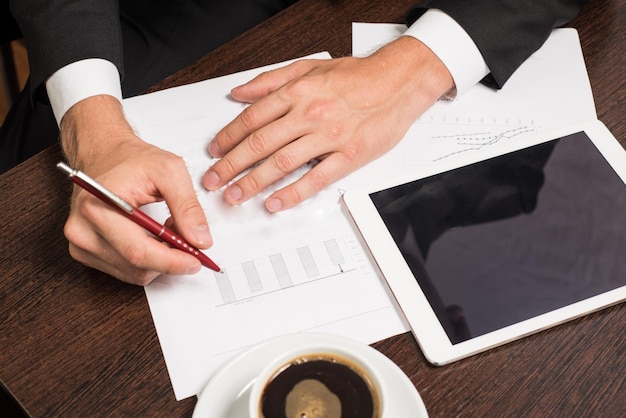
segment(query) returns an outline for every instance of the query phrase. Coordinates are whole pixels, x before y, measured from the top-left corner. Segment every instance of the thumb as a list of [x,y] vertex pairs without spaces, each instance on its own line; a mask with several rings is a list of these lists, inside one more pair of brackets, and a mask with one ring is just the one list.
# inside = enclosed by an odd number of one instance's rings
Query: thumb
[[186,171],[180,175],[174,175],[166,181],[166,186],[159,189],[168,206],[172,216],[171,222],[175,223],[175,229],[189,242],[196,247],[205,249],[212,245],[213,241],[205,214],[198,200],[190,179]]

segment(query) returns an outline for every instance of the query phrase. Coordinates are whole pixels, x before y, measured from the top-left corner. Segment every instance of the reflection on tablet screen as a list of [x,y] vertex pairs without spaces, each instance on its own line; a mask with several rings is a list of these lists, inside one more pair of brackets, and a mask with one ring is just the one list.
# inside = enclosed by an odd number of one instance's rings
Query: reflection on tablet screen
[[452,342],[457,343],[599,294],[626,284],[626,257],[623,253],[626,243],[626,187],[584,132],[572,135],[372,194],[371,198]]

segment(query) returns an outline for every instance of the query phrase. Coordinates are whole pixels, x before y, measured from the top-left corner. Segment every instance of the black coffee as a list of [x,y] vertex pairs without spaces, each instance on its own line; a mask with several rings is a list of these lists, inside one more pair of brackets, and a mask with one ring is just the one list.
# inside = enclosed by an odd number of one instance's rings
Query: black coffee
[[261,406],[263,418],[370,418],[380,416],[378,395],[358,367],[349,361],[333,355],[308,355],[295,360],[289,364],[276,374],[266,386],[262,395]]

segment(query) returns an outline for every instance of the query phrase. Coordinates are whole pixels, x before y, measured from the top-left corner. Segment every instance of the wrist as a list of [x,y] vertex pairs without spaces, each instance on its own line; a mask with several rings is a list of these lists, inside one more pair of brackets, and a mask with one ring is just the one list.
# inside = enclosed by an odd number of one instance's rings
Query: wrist
[[402,80],[403,90],[408,91],[415,102],[415,108],[424,110],[424,106],[428,107],[455,87],[454,81],[450,72],[441,59],[423,43],[417,39],[409,36],[403,36],[383,47],[372,56],[379,56],[390,63],[399,74]]
[[81,100],[70,108],[63,117],[60,124],[60,143],[66,157],[71,165],[79,169],[84,169],[85,164],[93,164],[102,159],[97,156],[108,155],[112,151],[130,142],[134,142],[137,138],[124,116],[122,105],[117,98],[107,95],[98,95]]

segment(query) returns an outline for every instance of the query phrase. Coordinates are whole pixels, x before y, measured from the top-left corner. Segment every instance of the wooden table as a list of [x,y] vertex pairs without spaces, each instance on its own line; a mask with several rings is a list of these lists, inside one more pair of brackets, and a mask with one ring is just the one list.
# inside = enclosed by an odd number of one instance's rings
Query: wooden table
[[[197,399],[175,400],[143,289],[127,285],[71,260],[62,231],[67,214],[71,185],[53,166],[62,157],[56,145],[0,177],[0,380],[32,416],[133,416],[190,416]],[[626,409],[626,304],[621,304],[479,355],[439,368],[429,365],[408,332],[373,345],[404,369],[419,391],[431,416],[623,416]],[[351,22],[402,22],[403,14],[415,0],[389,2],[365,0],[302,0],[294,6],[158,85],[157,89],[179,85],[326,50],[334,56],[351,54]],[[593,0],[572,25],[579,29],[599,116],[625,146],[624,100],[626,0]]]

